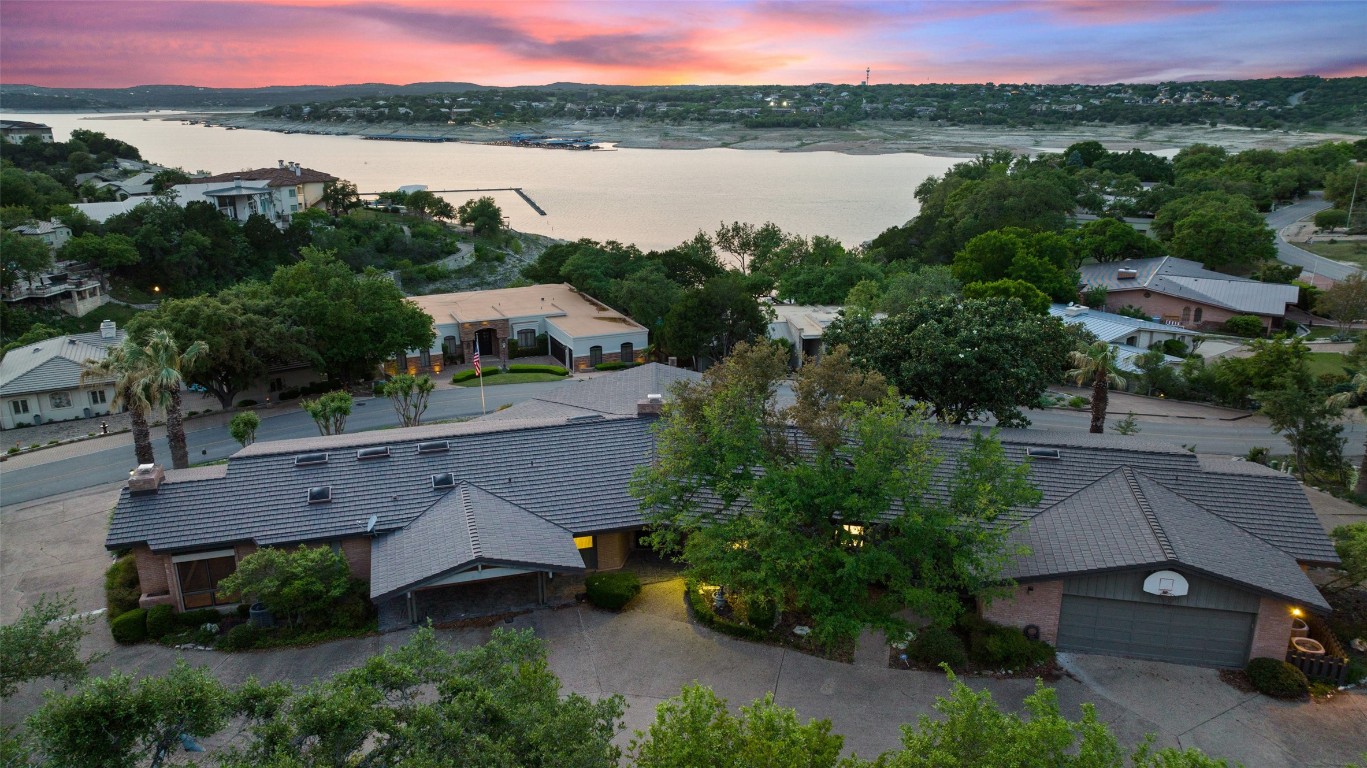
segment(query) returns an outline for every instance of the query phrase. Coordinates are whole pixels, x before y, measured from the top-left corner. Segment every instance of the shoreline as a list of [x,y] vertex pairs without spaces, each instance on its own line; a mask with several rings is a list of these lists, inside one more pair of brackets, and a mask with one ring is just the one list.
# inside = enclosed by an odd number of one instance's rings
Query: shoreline
[[1017,154],[1035,154],[1060,150],[1077,141],[1098,140],[1110,151],[1172,152],[1194,144],[1215,144],[1233,152],[1255,149],[1283,150],[1331,141],[1357,141],[1362,135],[1336,132],[1283,131],[1224,126],[1079,125],[1032,129],[985,126],[960,126],[904,121],[866,121],[844,129],[751,129],[731,124],[673,126],[633,121],[581,120],[498,127],[433,125],[330,123],[301,122],[261,117],[249,112],[201,112],[111,113],[107,119],[202,120],[221,128],[357,137],[398,134],[440,138],[455,142],[482,144],[505,140],[509,133],[523,131],[571,137],[581,136],[622,149],[659,149],[676,150],[729,149],[786,152],[836,152],[849,155],[916,153],[935,157],[972,158],[985,151],[1008,149]]

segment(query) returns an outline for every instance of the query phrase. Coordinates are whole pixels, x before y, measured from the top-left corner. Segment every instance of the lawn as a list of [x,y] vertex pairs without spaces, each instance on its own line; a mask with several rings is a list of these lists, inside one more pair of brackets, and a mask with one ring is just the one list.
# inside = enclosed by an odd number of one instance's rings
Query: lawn
[[[491,386],[511,384],[565,381],[567,377],[548,373],[504,373],[487,378],[484,386]],[[461,387],[477,387],[481,384],[479,379],[471,379],[454,385]]]
[[1310,374],[1316,377],[1326,373],[1346,375],[1345,366],[1345,358],[1342,353],[1332,352],[1313,352],[1306,355]]
[[1344,242],[1346,241],[1332,242],[1318,240],[1314,243],[1295,243],[1296,246],[1329,259],[1354,264],[1367,269],[1367,241]]

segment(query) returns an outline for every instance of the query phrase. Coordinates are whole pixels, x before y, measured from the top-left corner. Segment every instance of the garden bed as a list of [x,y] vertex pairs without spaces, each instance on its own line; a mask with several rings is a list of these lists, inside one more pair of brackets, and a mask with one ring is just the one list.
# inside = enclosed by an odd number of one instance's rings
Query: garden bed
[[798,635],[793,631],[800,626],[810,627],[812,623],[810,617],[794,612],[780,612],[770,629],[745,623],[740,617],[748,615],[748,609],[734,593],[726,596],[725,605],[720,614],[713,610],[713,594],[700,590],[698,585],[690,580],[685,583],[684,598],[689,615],[697,622],[716,631],[745,640],[792,649],[811,656],[847,663],[853,663],[856,640],[852,638],[837,643],[833,646],[822,645],[811,635]]
[[910,632],[906,641],[889,646],[889,668],[939,672],[946,663],[955,673],[981,677],[1040,679],[1053,682],[1064,675],[1056,661],[1053,647],[1042,641],[1028,639],[1020,629],[994,624],[970,612],[963,614],[952,628],[926,626]]

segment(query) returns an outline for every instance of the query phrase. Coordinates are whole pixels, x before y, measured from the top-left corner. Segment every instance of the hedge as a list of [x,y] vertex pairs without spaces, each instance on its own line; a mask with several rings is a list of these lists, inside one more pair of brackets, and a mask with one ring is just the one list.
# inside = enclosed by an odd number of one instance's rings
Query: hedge
[[105,583],[107,618],[111,622],[126,612],[138,608],[141,591],[135,558],[131,553],[115,560],[106,572]]
[[182,613],[178,615],[178,623],[183,629],[190,630],[197,629],[204,625],[210,623],[217,624],[224,618],[220,612],[212,608],[205,608]]
[[545,373],[563,376],[568,375],[568,370],[562,366],[554,365],[528,364],[510,364],[508,367],[508,373]]
[[154,640],[159,640],[171,633],[177,628],[178,623],[174,609],[169,605],[157,605],[147,611],[145,623],[147,637]]
[[[458,384],[476,378],[474,370],[472,369],[454,374],[451,380],[451,384]],[[482,369],[482,377],[488,377],[500,374],[502,369],[486,367]]]
[[121,614],[111,622],[111,631],[114,638],[119,644],[134,644],[144,641],[147,637],[147,610],[140,608],[136,608]]
[[1245,669],[1251,683],[1259,691],[1267,695],[1278,698],[1297,699],[1304,698],[1309,693],[1309,681],[1301,670],[1284,661],[1271,658],[1256,658],[1249,662]]
[[597,607],[613,610],[619,610],[631,601],[641,590],[639,578],[632,572],[612,572],[610,573],[595,573],[586,578],[587,601]]
[[951,630],[943,627],[932,625],[919,630],[914,641],[908,646],[908,656],[921,663],[936,665],[943,663],[952,668],[960,669],[965,666],[967,659],[966,651],[962,640]]
[[691,579],[685,583],[685,594],[688,605],[693,616],[698,622],[711,629],[738,638],[748,640],[764,640],[770,637],[769,629],[731,622],[717,616],[713,611],[709,600],[699,591],[697,582]]
[[602,371],[607,371],[618,370],[635,367],[634,363],[615,361],[598,363],[594,366],[595,370]]

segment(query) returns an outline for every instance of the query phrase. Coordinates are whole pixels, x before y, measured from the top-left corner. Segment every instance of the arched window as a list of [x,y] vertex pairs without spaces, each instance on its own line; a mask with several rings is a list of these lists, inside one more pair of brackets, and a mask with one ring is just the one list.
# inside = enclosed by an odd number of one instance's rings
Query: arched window
[[603,352],[601,346],[592,346],[589,351],[589,365],[596,366],[602,363]]
[[632,363],[635,361],[633,344],[629,342],[621,344],[620,353],[620,361],[626,363]]
[[1197,307],[1194,312],[1194,319],[1193,317],[1195,323],[1201,323],[1203,315],[1203,308]]
[[1181,318],[1181,322],[1184,323],[1190,322],[1191,316],[1191,307],[1184,307],[1182,311]]

